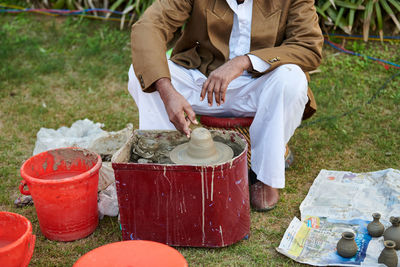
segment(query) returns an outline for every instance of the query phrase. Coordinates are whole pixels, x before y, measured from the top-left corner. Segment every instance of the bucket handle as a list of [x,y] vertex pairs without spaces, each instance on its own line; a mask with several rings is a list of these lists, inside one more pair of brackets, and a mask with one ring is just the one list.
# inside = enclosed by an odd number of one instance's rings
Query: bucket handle
[[26,190],[24,188],[27,184],[25,180],[21,180],[19,187],[19,192],[20,190],[21,194],[26,195],[31,195],[30,191],[28,190],[30,189]]
[[22,265],[23,267],[27,267],[28,266],[33,254],[35,245],[36,237],[35,235],[32,235],[30,241],[29,246],[29,250],[27,254],[26,253],[26,257]]

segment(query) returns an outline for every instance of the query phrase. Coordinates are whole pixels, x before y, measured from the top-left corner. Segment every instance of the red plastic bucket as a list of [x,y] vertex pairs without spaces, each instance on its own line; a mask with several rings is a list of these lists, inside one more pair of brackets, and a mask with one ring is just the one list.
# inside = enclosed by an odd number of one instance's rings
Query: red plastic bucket
[[151,241],[139,240],[133,241],[125,241],[108,244],[95,249],[82,256],[72,267],[103,267],[116,266],[121,267],[136,266],[157,267],[161,266],[166,267],[187,267],[188,265],[184,257],[175,249],[163,244]]
[[[22,194],[28,195],[32,195],[42,233],[49,239],[60,241],[70,241],[86,237],[94,231],[98,223],[97,193],[99,169],[101,166],[101,157],[97,154],[88,150],[79,148],[59,148],[61,149],[50,150],[36,155],[27,160],[21,167],[21,175],[24,180],[22,180],[19,188]],[[25,185],[30,189],[27,191],[23,190]]]
[[0,260],[1,266],[14,267],[28,266],[33,253],[36,236],[32,234],[32,227],[31,223],[28,219],[21,215],[9,212],[0,212]]

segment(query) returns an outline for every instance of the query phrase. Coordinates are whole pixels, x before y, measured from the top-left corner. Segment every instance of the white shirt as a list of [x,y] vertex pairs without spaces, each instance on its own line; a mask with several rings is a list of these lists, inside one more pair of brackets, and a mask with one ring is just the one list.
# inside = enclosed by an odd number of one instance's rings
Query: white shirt
[[[254,55],[248,54],[250,52],[251,36],[252,9],[253,5],[253,0],[245,0],[242,4],[238,4],[236,0],[226,0],[228,4],[234,13],[233,20],[233,24],[229,42],[229,59],[247,54],[251,62],[253,69],[259,72],[265,72],[270,66],[269,64],[258,57]],[[234,89],[239,88],[246,84],[253,79],[250,74],[244,71],[242,75],[235,79],[229,84],[228,89]],[[190,72],[196,84],[201,86],[207,78],[197,69],[190,69]]]
[[245,0],[242,4],[238,4],[236,0],[226,0],[228,4],[234,13],[232,32],[231,33],[229,44],[230,51],[229,55],[229,59],[247,54],[249,57],[252,64],[254,70],[261,72],[266,71],[270,65],[258,57],[254,55],[248,54],[250,51],[251,37],[251,30],[252,14],[253,0]]

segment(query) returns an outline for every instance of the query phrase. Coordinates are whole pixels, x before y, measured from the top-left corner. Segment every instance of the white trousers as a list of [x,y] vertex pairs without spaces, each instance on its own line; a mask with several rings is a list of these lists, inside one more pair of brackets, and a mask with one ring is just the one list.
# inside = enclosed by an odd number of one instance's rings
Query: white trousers
[[[296,129],[300,125],[303,112],[308,99],[307,94],[308,85],[304,72],[296,65],[288,64],[279,67],[269,73],[257,78],[244,75],[232,81],[227,90],[225,103],[219,106],[214,102],[212,106],[208,107],[207,98],[200,102],[200,92],[206,77],[197,70],[189,70],[176,64],[169,60],[168,62],[171,75],[171,81],[175,89],[188,100],[196,114],[218,116],[242,117],[255,116],[250,128],[251,150],[251,168],[257,174],[257,179],[274,188],[283,188],[285,184],[285,164],[284,160],[285,146]],[[163,103],[158,92],[144,93],[135,75],[132,65],[129,71],[128,90],[136,102],[139,112],[139,129],[148,130],[157,129],[164,130],[175,129],[174,125],[170,122]]]

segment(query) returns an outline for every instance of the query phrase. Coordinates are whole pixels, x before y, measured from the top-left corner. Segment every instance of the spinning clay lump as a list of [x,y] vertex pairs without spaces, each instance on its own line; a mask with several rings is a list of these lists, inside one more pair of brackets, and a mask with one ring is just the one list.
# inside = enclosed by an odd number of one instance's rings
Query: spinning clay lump
[[192,133],[190,141],[186,143],[180,145],[173,149],[170,153],[170,157],[173,162],[178,164],[199,165],[207,165],[220,164],[228,161],[233,158],[233,150],[228,146],[222,143],[218,142],[214,142],[210,133],[207,129],[203,128],[196,128]]

